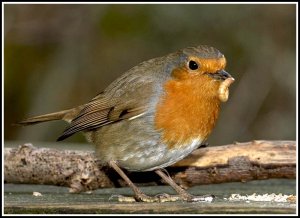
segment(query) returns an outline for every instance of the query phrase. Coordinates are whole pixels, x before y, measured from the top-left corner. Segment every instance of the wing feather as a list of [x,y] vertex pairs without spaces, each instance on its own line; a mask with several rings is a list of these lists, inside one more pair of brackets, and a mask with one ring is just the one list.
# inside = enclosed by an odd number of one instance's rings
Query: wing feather
[[[113,96],[109,93],[102,93],[94,98],[88,103],[84,107],[75,118],[71,121],[70,125],[66,128],[61,136],[56,141],[60,141],[78,132],[83,131],[88,131],[96,129],[100,127],[120,121],[126,119],[134,118],[140,115],[144,115],[147,110],[148,106],[148,98],[141,98],[140,95],[151,88],[152,90],[152,83],[148,81],[148,82],[143,81],[139,84],[135,84],[136,87],[128,91],[123,93],[123,95]],[[123,85],[129,85],[123,82]],[[130,94],[131,91],[134,94]]]

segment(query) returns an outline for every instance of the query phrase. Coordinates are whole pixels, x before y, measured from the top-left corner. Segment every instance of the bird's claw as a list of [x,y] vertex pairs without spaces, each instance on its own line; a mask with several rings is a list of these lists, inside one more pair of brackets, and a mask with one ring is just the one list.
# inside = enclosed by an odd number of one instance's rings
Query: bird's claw
[[150,202],[148,203],[157,202],[173,202],[181,199],[180,196],[165,194],[167,193],[162,193],[164,194],[159,194],[155,196],[151,197],[152,196],[146,196],[148,195],[143,194],[136,196],[135,199],[140,202]]
[[215,197],[216,196],[210,195],[205,195],[199,196],[189,195],[185,196],[175,195],[171,195],[164,193],[163,194],[159,194],[155,196],[149,196],[144,194],[140,194],[133,197],[132,196],[114,195],[109,198],[109,200],[110,200],[115,197],[117,197],[117,200],[120,202],[129,202],[127,203],[134,202],[143,202],[148,203],[161,202],[159,203],[166,202],[173,202],[181,200],[189,202],[207,202],[209,203],[213,201]]

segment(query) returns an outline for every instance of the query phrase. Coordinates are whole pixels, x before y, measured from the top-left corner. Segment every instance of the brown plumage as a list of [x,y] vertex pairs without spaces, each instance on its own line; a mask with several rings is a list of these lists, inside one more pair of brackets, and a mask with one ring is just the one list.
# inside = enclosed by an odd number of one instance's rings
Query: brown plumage
[[[138,200],[150,199],[132,184],[119,167],[132,171],[143,171],[154,170],[164,178],[161,168],[168,166],[182,159],[199,146],[210,134],[218,118],[221,103],[228,99],[228,88],[234,80],[224,69],[226,65],[226,59],[217,49],[206,46],[200,46],[183,49],[165,56],[146,61],[132,68],[117,79],[101,93],[86,104],[72,109],[28,119],[19,124],[33,124],[46,121],[62,119],[70,123],[58,140],[62,140],[78,132],[84,132],[89,142],[95,143],[98,158],[112,167],[121,175],[134,190]],[[165,178],[180,195],[184,200],[191,200],[196,199]]]

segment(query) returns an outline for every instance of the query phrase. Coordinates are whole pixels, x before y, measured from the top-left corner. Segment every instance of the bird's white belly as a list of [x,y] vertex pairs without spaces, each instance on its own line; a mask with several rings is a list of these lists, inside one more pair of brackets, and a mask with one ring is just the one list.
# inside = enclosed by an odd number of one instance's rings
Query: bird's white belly
[[199,138],[194,138],[189,143],[180,145],[176,145],[172,148],[170,148],[164,144],[146,146],[142,145],[148,148],[139,150],[138,150],[130,155],[127,155],[120,159],[118,162],[120,166],[130,171],[149,171],[169,166],[175,163],[184,158],[200,146],[203,140]]

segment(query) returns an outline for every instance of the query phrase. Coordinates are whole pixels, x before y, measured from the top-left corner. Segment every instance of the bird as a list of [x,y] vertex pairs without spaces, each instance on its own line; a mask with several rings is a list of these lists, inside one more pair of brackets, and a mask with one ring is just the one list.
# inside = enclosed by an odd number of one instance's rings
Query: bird
[[187,156],[205,142],[215,126],[220,112],[222,102],[227,102],[229,95],[229,86],[234,82],[234,78],[225,70],[226,64],[226,57],[217,49],[206,44],[181,49],[161,57],[154,58],[143,62],[133,67],[120,76],[105,89],[85,104],[70,109],[33,117],[19,122],[20,125],[28,125],[55,120],[64,120],[69,124],[56,141],[63,140],[81,131],[86,137],[87,141],[95,145],[95,155],[104,165],[108,165],[116,171],[134,191],[134,197],[136,201],[151,202],[160,200],[155,196],[149,196],[142,192],[129,178],[124,171],[154,171],[179,194],[179,198],[185,201],[196,201],[203,198],[191,194],[178,185],[164,172],[164,168],[176,163]]

